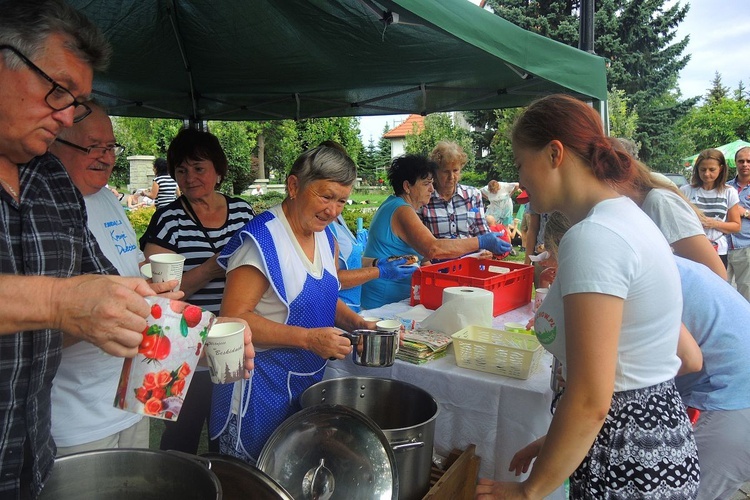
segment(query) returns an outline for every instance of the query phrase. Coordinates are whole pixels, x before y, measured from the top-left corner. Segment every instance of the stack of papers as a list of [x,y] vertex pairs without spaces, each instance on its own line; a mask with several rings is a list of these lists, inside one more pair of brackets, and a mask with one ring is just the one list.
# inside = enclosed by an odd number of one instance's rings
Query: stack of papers
[[452,341],[451,337],[441,332],[425,329],[406,330],[402,344],[395,358],[416,364],[421,364],[434,359],[437,359],[445,355],[448,346]]

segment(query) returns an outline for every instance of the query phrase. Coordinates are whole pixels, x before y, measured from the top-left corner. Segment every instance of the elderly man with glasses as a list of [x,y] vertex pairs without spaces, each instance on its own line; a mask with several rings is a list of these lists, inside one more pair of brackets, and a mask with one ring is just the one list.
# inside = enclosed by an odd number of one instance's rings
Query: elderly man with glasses
[[[142,296],[155,294],[143,279],[95,275],[117,273],[105,258],[87,228],[83,201],[60,162],[46,151],[61,131],[92,112],[86,102],[92,89],[93,72],[106,66],[110,46],[94,24],[60,0],[4,0],[0,5],[0,183],[0,361],[0,499],[37,497],[50,473],[56,449],[50,434],[50,388],[61,357],[63,332],[90,341],[114,356],[135,356],[150,308]],[[88,154],[103,146],[106,156],[115,151],[113,143],[84,144]]]
[[[95,346],[74,337],[64,336],[62,358],[52,386],[52,435],[57,446],[57,456],[108,448],[149,448],[149,419],[137,414],[121,410],[112,406],[112,395],[116,393],[123,361],[105,353]],[[104,254],[116,268],[121,276],[140,276],[139,265],[145,257],[138,247],[136,234],[126,215],[123,207],[107,186],[118,154],[124,149],[116,143],[110,118],[102,107],[92,102],[86,105],[93,111],[86,119],[62,131],[49,150],[62,162],[75,185],[84,197],[89,227]]]

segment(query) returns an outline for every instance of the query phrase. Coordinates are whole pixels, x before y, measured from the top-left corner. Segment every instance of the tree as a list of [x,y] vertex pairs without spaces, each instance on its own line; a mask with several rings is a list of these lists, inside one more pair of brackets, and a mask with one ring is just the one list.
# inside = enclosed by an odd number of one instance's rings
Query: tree
[[595,19],[595,48],[597,53],[611,61],[607,74],[609,88],[623,90],[628,98],[627,108],[629,112],[636,110],[639,117],[634,139],[641,144],[640,158],[654,168],[674,164],[681,154],[675,146],[678,135],[675,129],[676,122],[687,113],[698,99],[693,98],[680,102],[678,98],[677,77],[689,60],[689,56],[683,54],[690,39],[676,40],[676,26],[685,19],[689,6],[676,3],[665,9],[666,0],[604,0],[598,3]]
[[366,182],[371,184],[376,182],[375,177],[377,162],[377,156],[378,152],[376,147],[372,138],[370,138],[367,146],[365,146],[362,153],[359,158],[358,167],[358,176],[363,178]]
[[127,157],[134,155],[152,155],[158,157],[164,157],[170,142],[183,126],[181,120],[119,117],[112,117],[113,128],[117,142],[125,147],[125,151],[117,159],[110,182],[115,185],[124,185],[129,183],[130,168]]
[[491,146],[498,127],[497,120],[497,115],[494,110],[483,110],[479,111],[471,111],[463,113],[465,118],[472,128],[469,134],[474,146],[474,169],[477,175],[484,175],[485,181],[498,177],[498,160]]
[[637,109],[632,108],[629,112],[628,101],[629,101],[624,91],[613,88],[608,94],[608,105],[610,125],[610,135],[616,137],[621,137],[633,139],[635,135],[638,123],[638,116]]
[[[637,111],[639,117],[634,138],[642,144],[641,158],[648,163],[663,164],[674,162],[679,154],[674,149],[675,124],[697,101],[697,97],[682,101],[678,100],[677,77],[689,60],[689,56],[683,55],[689,39],[676,40],[676,27],[684,19],[689,7],[678,2],[668,7],[668,0],[597,0],[595,7],[595,52],[608,60],[607,77],[609,88],[623,90],[628,99],[628,112]],[[489,0],[489,4],[497,14],[524,28],[572,46],[578,46],[578,14],[580,0]]]
[[405,142],[405,152],[412,154],[428,155],[439,141],[443,140],[455,142],[463,148],[469,158],[467,166],[473,167],[474,163],[473,149],[473,145],[468,131],[461,127],[454,124],[453,120],[450,114],[446,113],[435,113],[425,117],[424,124],[424,129],[418,133],[415,131],[406,135]]
[[316,147],[322,142],[326,140],[331,140],[340,143],[346,150],[349,155],[356,163],[363,148],[359,135],[359,122],[357,118],[351,117],[336,117],[332,118],[320,118],[300,120],[297,124],[297,131],[299,140],[303,150]]
[[743,81],[740,81],[737,88],[734,92],[734,99],[739,101],[743,101],[746,103],[750,103],[750,94],[744,85]]
[[391,144],[390,140],[383,137],[389,132],[390,128],[388,124],[385,124],[377,146],[376,154],[374,160],[375,173],[373,182],[375,183],[382,179],[383,181],[386,177],[385,173],[391,162]]
[[239,194],[248,188],[255,181],[256,173],[253,169],[253,152],[256,146],[257,137],[261,126],[256,122],[234,122],[218,121],[209,123],[209,129],[219,140],[228,160],[228,171],[221,190],[229,194]]
[[297,132],[296,122],[290,120],[261,122],[261,130],[265,137],[265,148],[264,152],[266,173],[268,178],[276,182],[283,182],[287,173],[296,159],[303,150]]
[[694,108],[679,124],[679,131],[692,142],[693,148],[683,151],[683,157],[704,149],[714,147],[731,142],[737,139],[747,140],[750,133],[750,105],[743,99],[734,99],[725,97],[715,101],[707,101],[701,106]]
[[516,119],[523,110],[520,108],[511,108],[507,109],[495,110],[497,121],[497,129],[493,138],[491,145],[492,154],[496,160],[496,165],[497,171],[496,180],[501,180],[507,182],[514,182],[518,180],[518,171],[516,167],[510,139],[513,125]]
[[711,86],[708,91],[706,95],[706,101],[708,104],[717,103],[729,96],[729,88],[724,86],[722,83],[721,74],[717,71],[712,81]]

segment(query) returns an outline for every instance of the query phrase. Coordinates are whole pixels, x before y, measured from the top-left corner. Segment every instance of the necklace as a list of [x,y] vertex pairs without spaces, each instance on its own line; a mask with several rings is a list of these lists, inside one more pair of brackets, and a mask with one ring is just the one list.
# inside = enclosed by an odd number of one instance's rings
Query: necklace
[[20,198],[19,194],[18,194],[15,190],[8,182],[3,179],[0,178],[0,182],[3,186],[3,187],[7,189],[9,193],[13,196],[14,199],[19,200]]

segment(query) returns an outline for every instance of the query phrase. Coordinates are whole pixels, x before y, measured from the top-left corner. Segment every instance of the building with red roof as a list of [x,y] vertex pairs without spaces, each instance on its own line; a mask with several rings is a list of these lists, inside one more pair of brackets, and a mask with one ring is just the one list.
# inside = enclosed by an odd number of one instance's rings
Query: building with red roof
[[407,135],[423,132],[424,128],[424,117],[417,114],[410,114],[406,120],[396,127],[388,131],[383,137],[391,142],[391,158],[393,158],[405,154],[405,139]]

